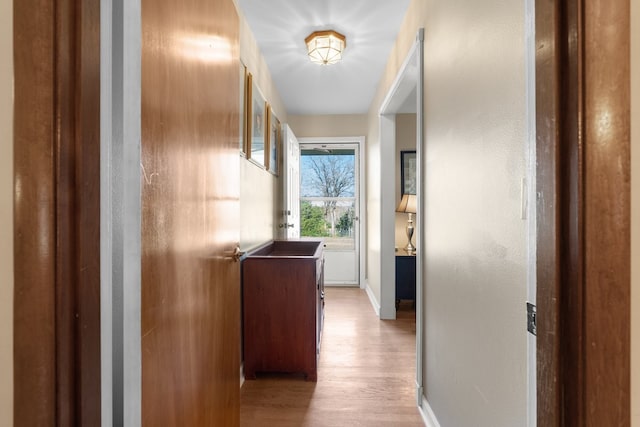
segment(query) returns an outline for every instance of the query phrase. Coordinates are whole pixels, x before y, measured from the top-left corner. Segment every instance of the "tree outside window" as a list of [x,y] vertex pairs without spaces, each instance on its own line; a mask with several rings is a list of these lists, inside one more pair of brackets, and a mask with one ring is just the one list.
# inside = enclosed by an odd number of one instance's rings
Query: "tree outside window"
[[301,157],[301,198],[318,198],[325,199],[314,203],[303,201],[301,205],[301,230],[303,236],[318,236],[321,228],[320,220],[317,209],[321,210],[324,225],[328,228],[322,236],[339,237],[351,236],[353,227],[353,203],[345,203],[335,199],[342,198],[353,198],[355,194],[355,156],[352,150],[337,151],[337,153],[326,153],[304,150]]

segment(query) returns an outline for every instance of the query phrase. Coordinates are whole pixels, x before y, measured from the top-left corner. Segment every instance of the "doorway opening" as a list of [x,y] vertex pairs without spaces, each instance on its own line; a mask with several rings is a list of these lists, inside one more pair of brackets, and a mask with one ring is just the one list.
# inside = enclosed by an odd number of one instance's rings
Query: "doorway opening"
[[361,150],[363,138],[300,138],[300,237],[321,237],[325,243],[325,284],[329,286],[358,286],[364,282],[360,280],[361,270],[361,236],[360,205],[361,183],[360,174]]
[[[397,115],[401,113],[415,114],[415,179],[416,213],[415,224],[417,232],[414,237],[416,249],[415,254],[416,362],[416,402],[418,407],[422,408],[423,398],[423,347],[422,340],[423,318],[422,251],[424,247],[424,216],[423,187],[421,183],[424,161],[423,137],[424,133],[423,92],[424,63],[423,58],[424,29],[419,29],[415,42],[408,54],[379,111],[380,123],[380,159],[396,158],[396,147]],[[380,162],[381,186],[380,203],[382,207],[380,227],[381,242],[380,255],[381,269],[380,310],[379,314],[381,319],[396,319],[396,274],[395,230],[397,198],[396,177],[399,173],[395,162],[384,162]]]

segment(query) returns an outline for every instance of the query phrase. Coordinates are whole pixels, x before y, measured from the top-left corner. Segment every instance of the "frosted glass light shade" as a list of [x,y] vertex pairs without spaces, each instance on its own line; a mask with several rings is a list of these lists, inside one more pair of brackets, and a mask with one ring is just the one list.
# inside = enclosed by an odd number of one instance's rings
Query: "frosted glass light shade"
[[307,47],[309,57],[312,62],[323,65],[333,64],[341,60],[343,52],[346,46],[346,40],[345,36],[332,30],[328,30],[326,31],[317,31],[309,35],[305,40]]

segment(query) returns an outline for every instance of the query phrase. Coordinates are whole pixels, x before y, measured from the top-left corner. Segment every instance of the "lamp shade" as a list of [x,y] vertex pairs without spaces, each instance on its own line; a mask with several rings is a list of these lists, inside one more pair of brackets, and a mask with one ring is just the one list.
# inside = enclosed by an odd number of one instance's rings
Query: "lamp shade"
[[309,57],[312,62],[323,65],[333,64],[341,60],[343,52],[346,46],[346,40],[345,36],[332,30],[328,30],[324,31],[316,31],[309,35],[305,40]]
[[416,214],[416,195],[410,194],[403,194],[402,198],[395,212],[409,213]]

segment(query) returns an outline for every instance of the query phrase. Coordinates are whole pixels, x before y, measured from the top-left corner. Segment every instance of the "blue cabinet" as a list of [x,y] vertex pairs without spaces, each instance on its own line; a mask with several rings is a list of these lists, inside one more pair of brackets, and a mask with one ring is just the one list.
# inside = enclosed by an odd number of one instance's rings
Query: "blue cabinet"
[[396,270],[395,277],[396,309],[400,300],[413,300],[415,303],[416,287],[416,256],[408,254],[396,254]]

